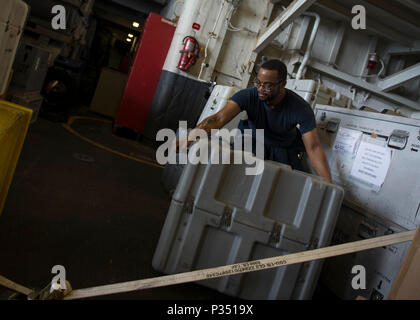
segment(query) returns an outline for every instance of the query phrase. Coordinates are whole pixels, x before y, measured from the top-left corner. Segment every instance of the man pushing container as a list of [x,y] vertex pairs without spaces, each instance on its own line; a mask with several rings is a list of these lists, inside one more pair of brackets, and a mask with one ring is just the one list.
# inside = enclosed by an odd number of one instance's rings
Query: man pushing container
[[223,108],[215,114],[205,119],[194,129],[189,133],[188,137],[181,138],[176,141],[177,150],[185,150],[186,146],[195,140],[191,138],[196,136],[195,130],[199,129],[203,130],[210,136],[211,130],[222,128],[241,112],[246,111],[248,116],[248,120],[241,120],[239,127],[240,131],[252,130],[255,144],[259,142],[256,138],[256,129],[264,129],[264,159],[278,162],[289,165],[295,170],[303,171],[301,156],[302,152],[306,152],[311,165],[317,174],[331,182],[331,175],[326,157],[319,141],[314,113],[310,105],[293,91],[286,89],[287,69],[283,62],[274,59],[267,61],[261,65],[253,87],[242,90],[233,95]]

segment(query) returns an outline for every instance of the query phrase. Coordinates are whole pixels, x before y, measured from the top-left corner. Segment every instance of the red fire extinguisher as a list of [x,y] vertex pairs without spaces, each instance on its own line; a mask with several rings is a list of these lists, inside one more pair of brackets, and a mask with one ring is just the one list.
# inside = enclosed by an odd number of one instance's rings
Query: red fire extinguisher
[[195,64],[199,56],[200,48],[198,42],[195,38],[191,36],[188,36],[183,39],[184,48],[180,51],[181,55],[177,68],[183,71],[187,71],[188,70],[190,66]]

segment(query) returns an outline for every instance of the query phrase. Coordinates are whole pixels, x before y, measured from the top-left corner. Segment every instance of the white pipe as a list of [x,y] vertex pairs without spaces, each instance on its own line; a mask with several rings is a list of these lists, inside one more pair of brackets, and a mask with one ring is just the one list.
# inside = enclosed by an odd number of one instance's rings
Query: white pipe
[[227,0],[222,0],[222,4],[220,8],[216,19],[215,24],[210,34],[209,33],[209,37],[205,47],[205,56],[203,61],[201,65],[200,74],[199,72],[198,80],[201,80],[201,76],[205,66],[206,66],[207,63],[206,62],[208,54],[208,47],[210,42],[212,38],[216,38],[214,33],[219,22],[220,17],[225,4],[225,1]]
[[320,19],[321,21],[319,14],[310,12],[306,12],[301,15],[303,15],[315,17],[315,21],[313,29],[310,38],[307,49],[305,53],[304,57],[296,75],[296,79],[299,80],[301,79],[305,68],[309,58],[318,29],[320,24]]

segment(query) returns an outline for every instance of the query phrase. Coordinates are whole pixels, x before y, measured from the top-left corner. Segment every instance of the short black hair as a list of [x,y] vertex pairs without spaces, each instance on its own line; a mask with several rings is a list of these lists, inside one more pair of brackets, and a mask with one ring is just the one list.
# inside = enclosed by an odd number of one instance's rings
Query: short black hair
[[279,80],[279,81],[283,81],[287,79],[287,68],[285,64],[281,61],[276,59],[272,59],[263,63],[260,67],[260,68],[268,70],[275,70],[278,72]]

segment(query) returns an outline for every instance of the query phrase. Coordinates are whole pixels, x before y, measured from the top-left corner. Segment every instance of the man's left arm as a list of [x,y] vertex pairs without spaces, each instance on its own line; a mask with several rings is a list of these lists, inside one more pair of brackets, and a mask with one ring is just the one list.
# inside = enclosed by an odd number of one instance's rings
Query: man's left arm
[[327,179],[331,184],[331,175],[327,159],[323,150],[321,146],[316,127],[314,129],[302,135],[302,139],[304,143],[306,151],[312,167],[318,175]]

